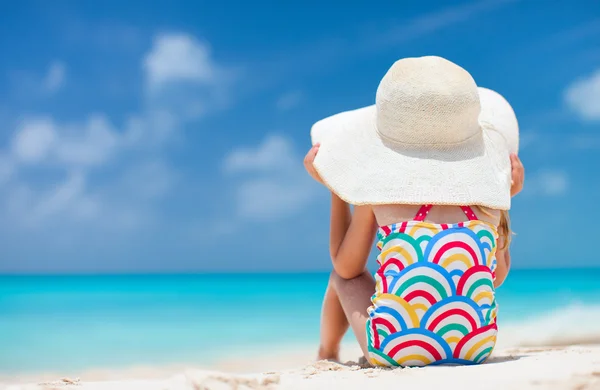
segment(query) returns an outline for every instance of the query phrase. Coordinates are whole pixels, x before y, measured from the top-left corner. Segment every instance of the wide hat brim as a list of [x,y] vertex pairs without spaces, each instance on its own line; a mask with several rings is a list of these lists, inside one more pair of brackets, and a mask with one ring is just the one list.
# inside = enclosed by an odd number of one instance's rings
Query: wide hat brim
[[312,141],[321,145],[313,165],[326,185],[344,201],[356,205],[401,204],[419,205],[423,204],[446,205],[476,205],[503,210],[509,210],[511,203],[510,191],[511,167],[508,148],[505,139],[499,132],[484,127],[474,136],[458,144],[444,145],[413,145],[383,140],[377,130],[376,105],[340,113],[317,122],[311,129]]

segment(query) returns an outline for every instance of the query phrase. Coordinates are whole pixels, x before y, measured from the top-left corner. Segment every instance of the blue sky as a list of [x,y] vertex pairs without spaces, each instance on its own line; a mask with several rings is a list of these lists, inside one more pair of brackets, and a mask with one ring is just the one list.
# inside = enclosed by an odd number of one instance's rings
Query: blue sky
[[0,23],[0,272],[139,272],[328,270],[328,194],[304,173],[301,160],[309,145],[310,124],[326,116],[373,103],[377,84],[390,65],[401,57],[429,55],[444,56],[469,70],[479,85],[497,90],[513,104],[521,126],[521,157],[527,168],[525,191],[513,201],[512,220],[516,235],[512,251],[514,267],[600,266],[593,242],[600,233],[600,181],[597,171],[600,166],[600,2],[577,0],[566,2],[514,0],[465,1],[410,1],[341,3],[337,2],[153,1],[151,6],[141,1],[24,1],[3,6]]

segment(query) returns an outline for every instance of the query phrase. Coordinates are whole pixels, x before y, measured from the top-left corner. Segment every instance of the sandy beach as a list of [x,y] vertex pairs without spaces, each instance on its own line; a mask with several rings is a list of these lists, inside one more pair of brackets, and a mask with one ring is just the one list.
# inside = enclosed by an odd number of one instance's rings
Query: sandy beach
[[[58,389],[115,390],[160,390],[239,389],[359,389],[382,388],[431,389],[447,388],[512,389],[600,389],[600,345],[538,348],[510,348],[498,351],[483,365],[475,366],[436,367],[393,369],[362,367],[348,358],[359,356],[359,351],[352,348],[344,348],[342,356],[347,363],[341,364],[326,361],[310,362],[310,357],[305,353],[275,356],[219,364],[219,369],[204,370],[188,367],[174,367],[161,369],[141,368],[118,372],[88,372],[79,377],[55,377],[27,383],[17,380],[2,384],[0,388],[8,390],[49,390]],[[255,374],[238,374],[251,371]]]

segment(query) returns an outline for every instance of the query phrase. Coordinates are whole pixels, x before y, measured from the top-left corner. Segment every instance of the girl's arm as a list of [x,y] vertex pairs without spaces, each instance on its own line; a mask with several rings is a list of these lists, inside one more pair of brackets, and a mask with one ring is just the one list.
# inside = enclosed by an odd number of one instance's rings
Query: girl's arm
[[372,248],[377,227],[376,221],[374,215],[370,206],[355,206],[353,216],[350,210],[350,206],[336,195],[332,193],[330,232],[330,253],[334,269],[339,276],[346,279],[350,279],[361,275],[364,271]]
[[[352,215],[349,205],[332,192],[330,232],[330,253],[334,269],[339,276],[346,279],[350,279],[359,276],[364,270],[372,247],[377,226],[371,207],[367,206],[356,206]],[[305,157],[304,164],[307,171],[317,182],[324,184],[313,165],[314,160],[319,149],[319,144],[315,144],[309,151]]]

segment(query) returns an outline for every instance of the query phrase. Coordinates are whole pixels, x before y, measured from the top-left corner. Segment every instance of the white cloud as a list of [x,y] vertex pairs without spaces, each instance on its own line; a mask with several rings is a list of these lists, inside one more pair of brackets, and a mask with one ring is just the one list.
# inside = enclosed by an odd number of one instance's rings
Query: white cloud
[[12,154],[19,163],[36,164],[47,162],[62,164],[70,168],[75,165],[96,165],[104,163],[121,141],[121,136],[111,126],[105,117],[92,114],[84,124],[58,124],[51,118],[28,118],[23,121],[14,134],[12,144]]
[[[127,239],[121,232],[140,234],[156,227],[163,216],[157,206],[179,196],[172,191],[185,177],[169,163],[166,152],[173,143],[180,140],[181,132],[201,116],[227,106],[231,100],[231,89],[236,81],[233,73],[213,60],[208,45],[186,34],[164,34],[156,38],[148,53],[140,58],[140,70],[144,82],[138,111],[124,115],[117,121],[108,113],[92,113],[75,120],[60,120],[50,115],[36,115],[29,112],[13,130],[6,144],[0,144],[0,232],[8,232],[18,239],[37,235],[36,242],[43,241],[50,246],[59,241],[81,248],[90,242],[109,236],[113,239]],[[56,62],[45,77],[16,78],[18,91],[24,85],[43,96],[60,90],[65,80],[65,65]],[[252,215],[253,211],[240,208],[238,214]]]
[[8,181],[9,181],[14,171],[14,163],[12,159],[7,156],[0,154],[0,186],[1,186]]
[[286,111],[296,107],[302,102],[303,96],[302,92],[298,91],[294,91],[283,94],[276,102],[276,108],[282,111]]
[[389,28],[382,27],[381,23],[376,26],[373,33],[365,34],[364,29],[359,30],[362,34],[347,45],[345,51],[355,55],[367,53],[412,41],[438,32],[449,27],[475,19],[483,14],[492,12],[497,9],[521,0],[482,0],[478,1],[463,2],[459,4],[438,8],[431,12],[419,15],[411,19],[395,19]]
[[[208,110],[211,101],[217,101],[220,94],[224,93],[216,77],[219,69],[210,57],[208,46],[187,35],[181,34],[164,34],[156,38],[153,46],[143,60],[143,68],[148,87],[153,89],[152,95],[145,95],[142,104],[143,109],[140,113],[132,114],[121,129],[115,128],[105,114],[93,114],[83,121],[60,123],[49,117],[27,117],[14,132],[10,154],[14,160],[2,170],[8,172],[8,166],[15,167],[15,163],[38,164],[49,163],[62,166],[68,170],[77,167],[88,167],[101,166],[111,161],[118,152],[143,145],[153,147],[162,144],[173,137],[183,124],[196,118]],[[46,78],[45,85],[48,90],[56,90],[64,80],[65,67],[61,62],[57,62],[52,65]],[[169,88],[174,84],[183,81],[197,83],[191,88]]]
[[32,188],[29,184],[22,182],[15,183],[7,189],[5,198],[4,209],[3,222],[8,223],[15,229],[22,227],[33,228],[38,227],[48,220],[53,220],[65,225],[72,221],[84,220],[97,217],[99,212],[99,204],[87,194],[86,189],[87,180],[85,174],[81,171],[72,171],[67,174],[62,181],[56,182],[44,189]]
[[146,56],[144,60],[144,66],[147,72],[147,81],[151,89],[158,89],[166,84],[174,82],[192,82],[202,84],[209,84],[215,81],[216,75],[216,68],[212,61],[208,44],[200,42],[187,34],[170,33],[157,36],[154,41],[152,49]]
[[538,49],[550,49],[555,50],[561,47],[576,44],[589,37],[596,37],[600,32],[600,18],[596,18],[582,24],[576,25],[551,36],[545,36],[544,41],[536,45]]
[[[75,211],[80,211],[79,207],[72,208],[74,205],[79,206],[79,201],[85,191],[86,179],[82,172],[73,172],[68,175],[65,181],[59,184],[48,193],[41,197],[39,202],[31,211],[33,220],[40,220],[56,214],[68,209]],[[86,211],[90,212],[89,207]]]
[[66,80],[66,69],[65,64],[59,61],[54,61],[50,66],[46,76],[43,81],[43,89],[47,92],[51,94],[55,93],[62,88]]
[[229,172],[258,171],[272,171],[276,170],[289,169],[298,164],[295,158],[292,143],[286,138],[279,135],[268,135],[261,144],[256,147],[239,147],[231,151],[225,158],[223,164],[224,171]]
[[400,26],[391,30],[386,33],[388,39],[392,42],[407,41],[419,37],[423,35],[432,33],[451,25],[466,21],[481,13],[488,12],[503,5],[519,1],[517,0],[482,0],[484,1],[472,2],[448,7],[416,18],[406,23],[401,23]]
[[13,137],[12,144],[12,153],[18,162],[31,163],[37,163],[43,160],[48,156],[55,144],[56,138],[56,133],[54,125],[50,119],[45,118],[25,120],[18,129]]
[[55,153],[58,160],[67,165],[99,165],[108,161],[111,155],[123,140],[123,137],[111,126],[106,117],[99,115],[91,115],[84,124],[74,126],[70,125],[65,126],[56,145]]
[[568,186],[568,177],[565,172],[555,171],[549,171],[541,173],[539,178],[543,194],[551,196],[561,195],[567,192]]
[[231,175],[244,175],[241,179],[236,177],[235,197],[238,217],[258,221],[281,219],[296,213],[315,199],[319,193],[318,185],[312,180],[304,170],[301,157],[295,152],[292,142],[287,138],[277,135],[270,135],[261,144],[253,148],[244,147],[231,151],[225,158],[223,164],[224,171]]
[[90,229],[99,229],[103,231],[130,229],[148,226],[153,217],[155,205],[171,193],[180,175],[165,162],[157,159],[147,159],[120,167],[120,172],[92,185],[90,178],[94,172],[83,169],[75,169],[62,174],[60,179],[48,184],[27,181],[22,177],[14,179],[9,186],[0,187],[0,222],[2,227],[11,226],[15,229],[44,229],[49,236],[56,232],[51,230],[81,232]]
[[208,44],[186,34],[176,33],[165,33],[155,37],[152,47],[143,60],[143,68],[145,72],[145,108],[148,113],[157,112],[166,113],[181,122],[196,120],[207,113],[212,112],[227,106],[231,98],[230,89],[234,80],[234,74],[231,70],[216,63],[212,57]]
[[597,69],[596,71],[587,77],[578,80],[569,85],[565,91],[564,96],[566,102],[569,107],[584,120],[593,121],[600,120],[600,69]]
[[158,108],[154,110],[149,110],[143,114],[133,115],[128,118],[125,126],[125,130],[123,134],[124,142],[129,145],[149,144],[154,146],[163,144],[176,134],[181,124],[181,120],[173,114],[163,109]]
[[569,177],[566,172],[559,170],[543,170],[527,177],[525,182],[524,193],[537,196],[547,196],[551,197],[564,195],[568,191],[569,181]]
[[313,200],[317,192],[314,184],[305,178],[294,175],[286,178],[280,177],[275,177],[261,178],[243,181],[240,185],[236,193],[239,216],[250,219],[260,221],[282,219],[299,211]]
[[599,149],[600,147],[600,134],[576,134],[571,137],[571,146],[576,149],[584,150]]
[[155,199],[160,198],[167,194],[172,188],[179,175],[163,160],[148,160],[136,164],[125,171],[120,185],[127,193],[136,198],[149,199]]
[[[412,18],[396,18],[390,15],[391,20],[359,25],[351,32],[341,35],[330,37],[295,48],[289,48],[280,55],[268,61],[268,67],[267,78],[280,78],[279,82],[285,82],[290,79],[290,70],[294,73],[291,77],[298,77],[298,72],[318,72],[322,75],[325,71],[329,72],[337,67],[343,61],[353,57],[356,58],[370,56],[377,52],[431,35],[456,25],[478,19],[483,15],[522,0],[482,0],[480,1],[463,1],[456,5],[452,4],[445,7],[440,7],[431,12],[418,15]],[[262,62],[260,70],[264,72],[265,67]],[[266,81],[263,76],[262,83]]]

